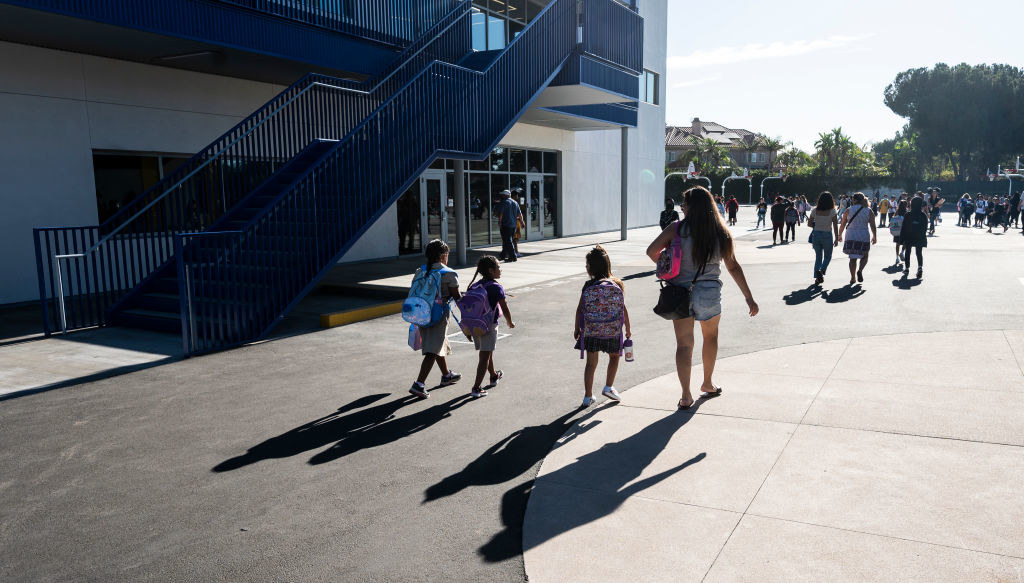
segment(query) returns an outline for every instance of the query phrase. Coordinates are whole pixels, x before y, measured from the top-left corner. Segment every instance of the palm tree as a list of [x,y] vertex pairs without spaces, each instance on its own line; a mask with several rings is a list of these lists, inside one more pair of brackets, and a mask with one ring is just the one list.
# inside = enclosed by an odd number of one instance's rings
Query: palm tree
[[769,172],[773,169],[776,156],[778,151],[783,150],[786,146],[791,145],[792,142],[784,142],[781,137],[772,138],[765,136],[761,136],[760,141],[760,146],[768,152],[769,168]]

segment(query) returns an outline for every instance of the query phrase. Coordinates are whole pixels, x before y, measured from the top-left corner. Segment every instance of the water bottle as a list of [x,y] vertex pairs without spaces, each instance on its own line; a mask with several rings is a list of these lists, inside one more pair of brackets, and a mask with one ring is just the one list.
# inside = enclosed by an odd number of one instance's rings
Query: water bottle
[[634,347],[632,339],[626,339],[623,344],[624,356],[626,362],[632,362],[634,359]]

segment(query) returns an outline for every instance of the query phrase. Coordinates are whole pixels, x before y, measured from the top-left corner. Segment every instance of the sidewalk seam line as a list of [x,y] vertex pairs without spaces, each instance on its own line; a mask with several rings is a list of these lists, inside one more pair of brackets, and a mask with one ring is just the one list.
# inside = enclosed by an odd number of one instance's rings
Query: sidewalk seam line
[[903,537],[845,528],[836,526],[772,516],[762,515],[754,513],[748,513],[744,515],[770,520],[773,520],[816,527],[889,539],[915,543],[944,548],[984,554],[1006,558],[1024,560],[1024,556],[1011,555],[989,551],[926,541],[910,538]]
[[807,408],[788,439],[780,451],[772,465],[766,473],[761,483],[727,537],[725,541],[711,562],[701,579],[703,583],[711,571],[740,524],[775,468],[802,424],[805,417],[812,407],[818,396],[835,371],[853,342],[853,338],[850,338],[834,364],[832,370],[819,387]]
[[1024,367],[1021,366],[1021,362],[1016,353],[1006,334],[1007,330],[1003,329],[1001,332],[1003,337],[1006,342],[1011,354],[1012,354],[1020,372],[1024,375]]
[[[631,495],[624,495],[619,492],[609,492],[600,489],[567,482],[560,481],[555,479],[547,479],[547,483],[610,496],[618,496],[624,500],[637,499],[679,505],[696,508],[706,509],[740,515],[740,511],[692,503],[635,494]],[[535,482],[545,477],[541,477],[535,478]]]

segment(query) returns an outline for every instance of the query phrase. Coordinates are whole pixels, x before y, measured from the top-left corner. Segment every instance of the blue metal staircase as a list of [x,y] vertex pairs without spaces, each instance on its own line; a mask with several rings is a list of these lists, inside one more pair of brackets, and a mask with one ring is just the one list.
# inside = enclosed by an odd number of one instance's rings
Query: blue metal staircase
[[[555,0],[500,53],[468,59],[469,17],[468,2],[437,25],[429,36],[406,51],[406,57],[386,79],[357,89],[333,79],[310,75],[287,90],[99,228],[36,229],[37,259],[47,330],[111,324],[141,326],[181,332],[186,353],[193,354],[230,347],[261,338],[326,274],[361,235],[436,158],[483,159],[578,50],[577,30],[589,10],[621,9],[615,14],[639,17],[613,0]],[[589,54],[613,61],[624,46],[620,39],[607,55],[593,48]]]

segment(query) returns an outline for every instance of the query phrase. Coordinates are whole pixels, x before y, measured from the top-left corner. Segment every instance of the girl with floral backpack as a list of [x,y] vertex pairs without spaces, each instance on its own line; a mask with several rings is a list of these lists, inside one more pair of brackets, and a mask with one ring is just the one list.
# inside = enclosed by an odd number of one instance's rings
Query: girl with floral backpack
[[600,353],[607,353],[609,357],[605,384],[601,395],[618,402],[622,399],[613,386],[625,338],[631,338],[630,322],[624,299],[624,285],[621,280],[612,276],[610,257],[599,244],[586,255],[586,269],[591,278],[584,285],[576,312],[574,335],[582,357],[586,352],[586,362],[584,376],[585,392],[582,407],[588,407],[594,403],[593,384]]

